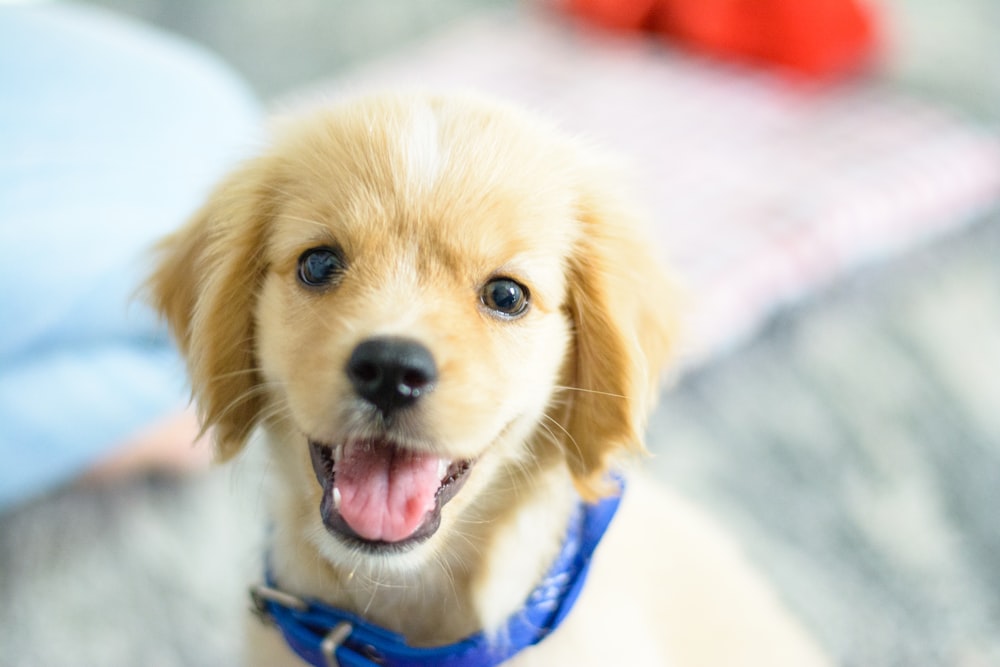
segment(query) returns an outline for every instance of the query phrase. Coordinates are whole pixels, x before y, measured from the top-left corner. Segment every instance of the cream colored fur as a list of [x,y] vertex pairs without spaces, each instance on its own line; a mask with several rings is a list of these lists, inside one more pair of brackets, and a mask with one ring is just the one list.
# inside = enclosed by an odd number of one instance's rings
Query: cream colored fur
[[[673,346],[676,311],[675,295],[650,254],[624,198],[587,148],[520,112],[470,97],[376,96],[312,114],[281,127],[270,149],[229,176],[193,221],[163,244],[163,260],[150,282],[151,292],[185,353],[204,425],[213,430],[221,460],[235,456],[257,428],[265,441],[275,490],[271,499],[273,571],[285,590],[352,610],[421,644],[449,643],[484,628],[495,629],[520,606],[556,554],[575,498],[595,499],[607,491],[604,475],[617,463],[644,450],[640,437],[661,370]],[[822,665],[818,653],[722,534],[699,512],[636,476],[595,559],[587,587],[566,624],[544,643],[515,657],[515,665]],[[476,460],[465,487],[443,508],[438,532],[406,553],[372,555],[358,552],[327,532],[319,516],[321,489],[309,461],[308,439],[334,443],[374,427],[360,419],[344,367],[355,345],[376,334],[416,339],[433,353],[441,378],[400,427],[410,446],[448,458]],[[306,289],[296,280],[297,260],[306,249],[320,245],[341,247],[348,266],[336,286],[320,291]],[[513,278],[529,287],[531,307],[519,318],[505,319],[485,309],[478,296],[483,283],[496,275]],[[299,665],[274,630],[252,623],[250,660],[257,665]]]

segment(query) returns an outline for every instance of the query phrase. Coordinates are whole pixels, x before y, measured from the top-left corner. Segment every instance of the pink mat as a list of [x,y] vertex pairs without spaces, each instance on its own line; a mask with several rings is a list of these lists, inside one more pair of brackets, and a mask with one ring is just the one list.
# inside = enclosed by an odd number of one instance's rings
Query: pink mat
[[457,24],[432,39],[303,94],[327,99],[374,89],[474,89],[507,98],[555,118],[569,130],[585,134],[630,161],[638,192],[651,212],[655,237],[690,294],[685,359],[691,366],[733,346],[756,331],[775,309],[809,294],[862,263],[894,255],[922,241],[967,224],[1000,201],[1000,140],[935,106],[870,83],[813,92],[756,71],[699,60],[652,43],[598,35],[527,11],[517,14],[493,14]]

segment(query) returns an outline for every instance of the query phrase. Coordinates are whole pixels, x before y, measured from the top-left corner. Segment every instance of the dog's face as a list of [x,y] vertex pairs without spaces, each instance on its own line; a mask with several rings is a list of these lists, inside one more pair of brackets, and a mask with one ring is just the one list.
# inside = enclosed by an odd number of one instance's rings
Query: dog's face
[[166,315],[186,355],[205,424],[214,427],[221,457],[233,456],[258,424],[267,431],[283,489],[310,516],[308,538],[332,562],[368,554],[422,553],[425,544],[445,541],[461,521],[485,521],[483,499],[506,493],[516,498],[511,479],[547,465],[567,465],[582,493],[596,496],[610,457],[620,450],[640,448],[638,433],[667,343],[674,309],[659,273],[630,227],[630,221],[572,143],[516,113],[468,99],[420,98],[375,98],[314,116],[291,127],[268,153],[229,177],[194,221],[165,243],[166,257],[151,282],[155,302]]

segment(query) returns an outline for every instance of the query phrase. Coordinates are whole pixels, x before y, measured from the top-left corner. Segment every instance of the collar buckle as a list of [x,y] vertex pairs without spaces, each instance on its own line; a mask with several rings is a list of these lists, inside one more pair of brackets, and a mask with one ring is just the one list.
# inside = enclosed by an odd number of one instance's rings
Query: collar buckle
[[336,649],[342,645],[348,638],[353,630],[353,626],[349,623],[345,621],[337,624],[324,638],[321,643],[320,648],[327,667],[340,667],[339,663],[336,657]]
[[[265,584],[256,584],[249,589],[253,607],[252,611],[262,622],[273,624],[274,622],[267,608],[267,603],[273,603],[294,611],[305,612],[309,610],[309,604],[303,599]],[[325,662],[325,667],[340,667],[335,651],[348,639],[354,627],[348,622],[344,621],[335,625],[323,639],[320,645],[320,650]]]
[[308,610],[309,605],[302,599],[264,584],[256,584],[250,588],[250,595],[252,603],[252,611],[263,624],[274,623],[267,609],[267,603],[272,602],[288,609],[304,612]]

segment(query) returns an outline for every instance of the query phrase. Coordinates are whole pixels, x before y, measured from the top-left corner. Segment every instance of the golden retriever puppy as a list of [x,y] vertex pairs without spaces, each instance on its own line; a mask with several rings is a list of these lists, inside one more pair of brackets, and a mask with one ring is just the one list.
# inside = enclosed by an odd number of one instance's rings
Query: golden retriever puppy
[[598,163],[579,143],[516,111],[472,97],[375,96],[307,116],[280,129],[269,151],[231,174],[189,224],[163,243],[163,258],[150,283],[153,301],[167,319],[186,357],[203,424],[214,431],[219,459],[233,458],[256,431],[265,443],[274,485],[267,584],[255,592],[265,623],[253,622],[248,660],[257,665],[796,665],[821,664],[820,656],[726,539],[694,509],[637,478],[624,483],[611,471],[624,456],[643,452],[641,432],[674,337],[676,301],[626,205]]

